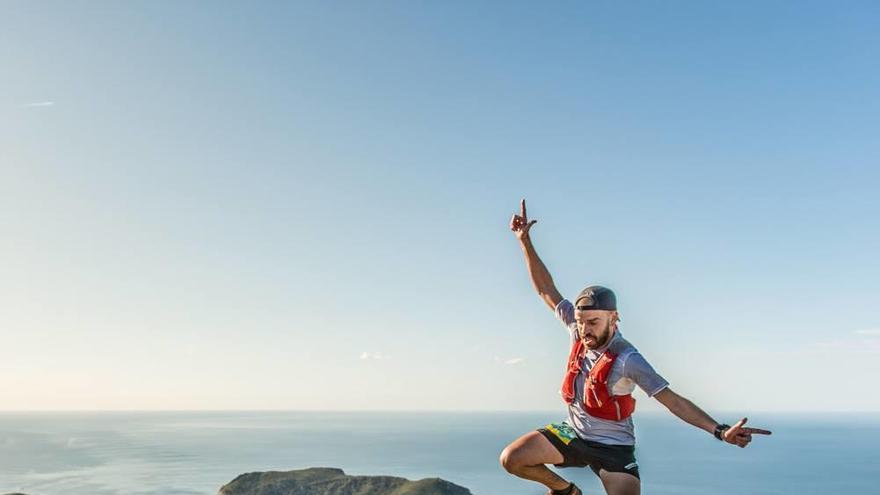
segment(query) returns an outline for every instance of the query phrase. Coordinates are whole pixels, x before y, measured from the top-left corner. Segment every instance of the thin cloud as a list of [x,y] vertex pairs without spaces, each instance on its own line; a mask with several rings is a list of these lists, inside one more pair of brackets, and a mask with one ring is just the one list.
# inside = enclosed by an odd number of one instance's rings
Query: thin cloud
[[56,103],[53,101],[41,101],[39,102],[33,102],[22,104],[21,107],[26,108],[47,107],[52,106]]
[[507,359],[503,359],[498,356],[494,356],[493,360],[497,363],[502,363],[506,365],[516,365],[520,364],[526,360],[520,357],[516,357]]
[[876,328],[872,329],[861,329],[852,331],[852,335],[856,335],[858,337],[848,336],[831,340],[817,342],[803,348],[801,352],[826,352],[830,351],[854,354],[880,354],[880,329]]
[[379,352],[365,352],[367,351],[361,353],[360,358],[362,360],[379,360],[388,359],[391,357],[382,354]]
[[817,350],[823,352],[832,351],[850,354],[875,354],[880,353],[880,339],[874,338],[866,338],[862,339],[837,340],[818,342],[805,350]]

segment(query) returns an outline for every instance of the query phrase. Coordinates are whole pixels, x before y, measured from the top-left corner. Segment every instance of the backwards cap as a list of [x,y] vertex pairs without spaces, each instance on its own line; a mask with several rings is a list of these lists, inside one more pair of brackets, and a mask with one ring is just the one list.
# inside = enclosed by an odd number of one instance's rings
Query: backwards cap
[[602,286],[594,285],[584,289],[579,293],[575,302],[575,307],[582,310],[600,310],[613,311],[617,310],[616,296],[612,290]]

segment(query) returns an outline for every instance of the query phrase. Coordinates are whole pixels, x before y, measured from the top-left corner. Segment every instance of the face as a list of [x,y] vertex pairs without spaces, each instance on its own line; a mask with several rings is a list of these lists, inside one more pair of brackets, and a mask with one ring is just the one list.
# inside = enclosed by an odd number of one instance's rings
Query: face
[[575,309],[575,314],[579,335],[585,346],[589,349],[595,349],[601,347],[607,343],[613,335],[618,318],[617,311],[593,310],[579,310]]

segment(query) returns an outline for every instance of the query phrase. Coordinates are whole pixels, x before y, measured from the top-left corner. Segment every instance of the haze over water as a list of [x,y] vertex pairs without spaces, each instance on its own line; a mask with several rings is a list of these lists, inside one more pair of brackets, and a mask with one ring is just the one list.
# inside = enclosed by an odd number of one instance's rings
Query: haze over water
[[[540,486],[508,475],[498,464],[498,454],[507,443],[526,431],[563,418],[561,412],[538,413],[232,412],[152,412],[142,413],[0,413],[0,493],[19,490],[32,495],[213,495],[221,485],[246,472],[326,466],[343,468],[348,474],[401,476],[413,479],[440,477],[469,488],[475,495],[544,494]],[[872,493],[876,491],[876,447],[880,442],[880,421],[861,415],[755,415],[753,423],[773,429],[773,437],[756,439],[747,450],[725,445],[665,414],[647,413],[637,415],[637,453],[645,494],[660,495],[715,494],[800,494]],[[599,493],[599,483],[589,469],[562,469],[563,476],[576,481],[588,493]]]

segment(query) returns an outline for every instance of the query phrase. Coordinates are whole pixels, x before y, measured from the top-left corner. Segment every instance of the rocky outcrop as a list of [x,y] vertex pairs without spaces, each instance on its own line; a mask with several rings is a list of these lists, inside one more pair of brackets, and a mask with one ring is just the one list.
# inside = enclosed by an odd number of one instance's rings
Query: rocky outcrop
[[386,476],[348,476],[339,468],[311,468],[302,470],[258,472],[243,474],[219,489],[218,495],[472,495],[468,489],[439,478],[429,478],[413,481],[398,477]]

